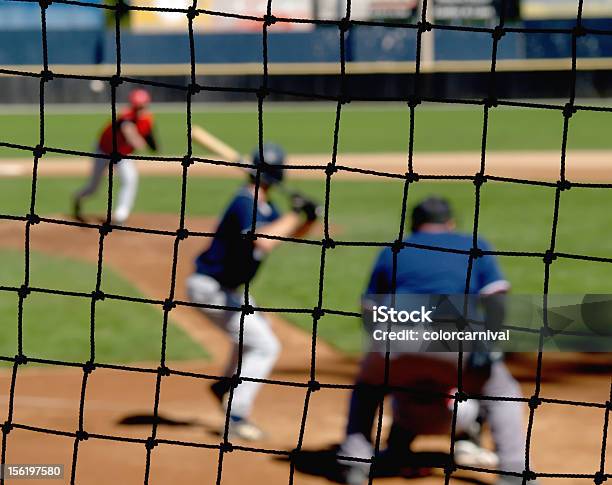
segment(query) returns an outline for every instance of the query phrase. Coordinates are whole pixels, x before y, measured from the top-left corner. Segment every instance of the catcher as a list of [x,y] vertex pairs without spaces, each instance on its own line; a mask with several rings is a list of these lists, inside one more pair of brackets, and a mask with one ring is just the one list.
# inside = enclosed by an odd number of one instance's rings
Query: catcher
[[[187,279],[187,287],[190,299],[193,303],[233,307],[237,310],[230,310],[200,307],[201,312],[227,333],[233,342],[233,350],[225,371],[225,378],[213,383],[210,388],[214,396],[223,406],[227,406],[227,396],[232,384],[230,378],[236,374],[239,348],[241,314],[240,307],[244,301],[244,293],[240,287],[253,279],[266,255],[280,244],[280,240],[259,237],[255,240],[245,237],[245,233],[251,231],[255,217],[256,232],[260,234],[287,237],[298,237],[306,233],[316,221],[319,208],[315,203],[300,195],[291,196],[292,211],[282,215],[268,197],[270,190],[283,182],[283,167],[285,154],[279,146],[265,143],[263,150],[265,163],[260,158],[259,150],[254,151],[248,181],[238,192],[230,203],[222,216],[210,246],[195,260],[196,271]],[[280,344],[265,316],[258,311],[244,316],[241,377],[266,379],[271,372],[280,350]],[[230,413],[229,432],[231,436],[249,441],[261,439],[265,433],[248,419],[261,382],[248,381],[240,382],[234,390]],[[255,209],[255,181],[256,167],[260,167],[260,185]]]

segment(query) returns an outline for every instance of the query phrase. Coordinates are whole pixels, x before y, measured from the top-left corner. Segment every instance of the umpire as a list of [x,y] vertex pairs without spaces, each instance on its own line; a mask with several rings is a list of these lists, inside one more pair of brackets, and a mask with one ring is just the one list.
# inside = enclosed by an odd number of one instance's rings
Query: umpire
[[[482,303],[487,321],[497,325],[503,323],[504,297],[510,285],[504,278],[493,255],[485,255],[474,260],[470,278],[467,282],[468,253],[472,245],[472,236],[456,232],[450,204],[444,198],[430,197],[417,204],[412,213],[412,233],[405,242],[411,244],[397,253],[396,277],[394,283],[393,254],[389,247],[380,253],[373,270],[365,296],[394,294],[459,295],[466,293],[477,295]],[[470,394],[492,396],[504,399],[479,401],[472,399],[458,403],[456,430],[466,432],[455,445],[455,463],[470,466],[490,468],[498,464],[500,472],[497,485],[536,484],[521,477],[525,464],[524,406],[516,400],[522,396],[519,386],[506,367],[500,355],[484,352],[465,354],[463,373],[463,389]],[[377,458],[373,473],[377,474],[380,466],[409,475],[417,475],[421,472],[408,466],[411,441],[420,434],[444,434],[450,431],[454,401],[436,397],[456,393],[458,356],[456,352],[400,353],[392,353],[387,383],[394,388],[407,388],[418,392],[418,396],[397,390],[393,392],[393,423],[388,440],[388,448]],[[371,458],[373,454],[372,430],[378,404],[384,393],[385,358],[383,353],[372,348],[363,360],[351,398],[346,436],[338,452],[340,457]],[[490,426],[497,454],[492,461],[489,451],[479,446],[474,432],[479,412],[483,413]],[[345,480],[352,485],[364,483],[370,468],[362,463],[339,459]],[[487,242],[479,239],[478,246],[481,250],[490,250]]]
[[[231,386],[230,378],[236,374],[239,350],[241,313],[240,308],[244,301],[244,292],[239,288],[252,280],[267,254],[280,244],[281,240],[262,237],[254,239],[245,236],[252,228],[255,217],[256,232],[260,235],[283,237],[297,237],[306,233],[317,219],[318,206],[303,196],[295,195],[291,197],[292,210],[282,216],[268,197],[271,189],[283,182],[285,153],[278,145],[265,144],[263,148],[264,160],[260,158],[259,149],[253,152],[252,160],[253,168],[249,174],[247,183],[239,190],[223,214],[210,246],[196,260],[196,271],[188,278],[187,287],[192,303],[235,308],[231,310],[206,307],[199,307],[202,313],[228,334],[233,343],[233,350],[225,371],[225,378],[211,384],[211,391],[223,406],[227,406],[227,396]],[[235,388],[231,405],[229,431],[232,437],[250,441],[261,439],[265,433],[248,419],[262,380],[268,377],[277,359],[280,349],[280,344],[265,316],[258,311],[244,316],[242,343],[242,362],[240,376],[259,380],[244,380]],[[255,203],[255,186],[256,168],[261,174],[256,208]]]

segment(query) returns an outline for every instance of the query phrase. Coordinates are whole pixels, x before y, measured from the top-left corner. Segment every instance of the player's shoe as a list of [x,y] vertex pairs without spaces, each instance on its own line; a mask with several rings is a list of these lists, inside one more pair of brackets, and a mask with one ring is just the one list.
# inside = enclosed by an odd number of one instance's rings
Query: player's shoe
[[495,468],[499,465],[499,460],[496,453],[480,446],[471,440],[462,439],[455,442],[454,456],[456,465],[475,467]]
[[266,435],[261,429],[246,419],[234,416],[230,416],[228,437],[231,439],[238,439],[246,441],[258,441],[264,439]]
[[72,214],[74,219],[79,222],[84,223],[86,222],[82,215],[81,210],[81,202],[80,198],[76,197],[73,200]]
[[[423,478],[431,475],[431,469],[424,467],[415,467],[403,462],[390,460],[382,454],[379,456],[372,472],[373,478],[392,477],[399,477],[407,479]],[[356,462],[350,464],[345,460],[340,464],[341,472],[340,481],[348,485],[363,485],[369,482],[370,465],[368,463]]]

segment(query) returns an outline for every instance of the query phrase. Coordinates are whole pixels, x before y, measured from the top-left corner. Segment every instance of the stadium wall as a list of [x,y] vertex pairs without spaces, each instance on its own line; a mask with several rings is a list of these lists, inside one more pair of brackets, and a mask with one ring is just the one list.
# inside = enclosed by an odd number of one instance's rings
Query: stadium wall
[[[356,26],[351,29],[347,42],[347,60],[357,62],[382,61],[398,62],[414,60],[416,48],[416,33],[414,29],[381,27]],[[115,60],[115,36],[101,28],[88,29],[50,29],[48,33],[49,62],[59,64],[113,64]],[[269,33],[269,62],[313,63],[318,62],[337,62],[339,58],[338,31],[335,27],[321,27],[308,32],[289,33],[285,32]],[[189,46],[187,33],[146,34],[127,31],[121,37],[123,62],[134,64],[172,64],[189,62]],[[261,33],[201,33],[194,36],[197,63],[261,63]],[[507,33],[499,44],[498,59],[555,58],[569,57],[571,53],[571,37],[564,34],[537,34]],[[482,60],[490,58],[491,36],[485,33],[440,30],[435,32],[435,59],[440,60]],[[24,29],[0,29],[0,65],[29,65],[42,63],[41,37],[39,28]],[[589,35],[578,40],[578,57],[612,57],[612,35]],[[570,21],[529,21],[525,25],[531,28],[572,28]],[[612,31],[612,19],[589,19],[589,25],[598,29]]]
[[[505,98],[568,97],[571,35],[549,33],[506,33],[498,47],[498,69],[507,61],[510,66],[498,75],[498,93]],[[349,87],[355,95],[367,98],[405,98],[412,90],[416,35],[415,29],[368,26],[353,26],[348,37],[346,48],[347,61],[353,65],[364,64],[350,78]],[[271,86],[279,90],[334,96],[338,93],[339,33],[336,27],[320,27],[306,32],[270,32],[268,44],[270,65],[285,66],[277,72],[272,68]],[[433,69],[424,76],[423,92],[454,98],[486,96],[491,50],[490,34],[458,31],[435,30],[435,59],[438,64],[452,64],[452,69]],[[208,33],[195,34],[195,49],[200,83],[205,85],[255,88],[259,87],[262,58],[260,33]],[[60,15],[51,19],[47,37],[50,68],[60,73],[69,68],[71,74],[111,75],[115,61],[115,38],[100,22],[91,17],[82,17],[77,23],[72,16],[66,16],[74,25],[62,24]],[[132,77],[183,85],[188,84],[189,45],[186,33],[145,34],[124,30],[121,38],[123,71]],[[0,16],[0,68],[39,72],[42,64],[41,32],[32,17],[24,16],[21,21]],[[612,35],[589,35],[578,39],[578,58],[592,60],[597,66],[590,68],[579,61],[577,95],[587,97],[611,96]],[[49,102],[107,102],[108,92],[93,92],[88,81],[56,79],[47,86],[46,95]],[[37,101],[38,79],[18,76],[0,76],[0,103],[28,103]],[[571,20],[528,20],[523,25],[533,29],[573,28]],[[253,95],[202,91],[201,101],[251,100]],[[179,101],[184,99],[181,90],[159,89],[155,98],[162,101]],[[604,31],[612,31],[612,19],[585,19],[586,26]],[[559,60],[542,72],[540,59]],[[376,81],[377,93],[368,92],[368,83]],[[130,71],[130,66],[146,68],[144,72]],[[270,99],[288,99],[288,96],[274,95]]]

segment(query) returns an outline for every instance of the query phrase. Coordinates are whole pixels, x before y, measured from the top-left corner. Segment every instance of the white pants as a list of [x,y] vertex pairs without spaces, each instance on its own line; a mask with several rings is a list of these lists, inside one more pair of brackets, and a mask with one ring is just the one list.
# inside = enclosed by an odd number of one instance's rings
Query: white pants
[[[119,175],[120,184],[114,211],[113,214],[113,222],[119,224],[124,223],[130,214],[134,205],[138,186],[138,172],[135,164],[133,160],[123,159],[115,167],[115,173]],[[76,198],[81,199],[90,196],[97,191],[101,182],[102,178],[107,171],[109,160],[97,158],[93,159],[92,172],[86,185],[77,193]]]
[[[280,350],[280,344],[272,329],[268,320],[259,312],[244,316],[242,362],[239,376],[260,379],[264,379],[268,377],[278,357]],[[196,273],[187,278],[187,287],[190,300],[195,303],[225,306],[240,307],[244,300],[243,296],[236,291],[223,288],[214,278]],[[232,352],[224,373],[227,378],[236,374],[239,354],[240,322],[241,312],[204,308],[200,308],[201,312],[229,335],[234,344]],[[261,385],[261,382],[243,381],[234,391],[230,414],[234,416],[245,418],[249,415],[256,395]]]

